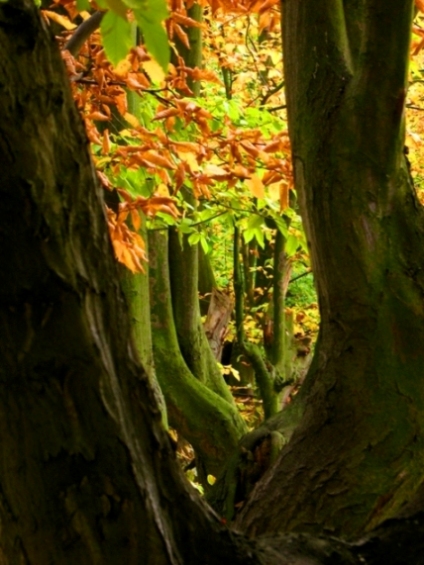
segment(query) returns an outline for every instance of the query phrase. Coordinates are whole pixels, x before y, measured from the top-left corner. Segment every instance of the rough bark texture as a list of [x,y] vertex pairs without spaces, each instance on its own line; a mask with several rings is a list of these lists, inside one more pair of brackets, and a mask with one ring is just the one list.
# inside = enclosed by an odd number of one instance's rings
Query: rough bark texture
[[359,0],[354,2],[324,0],[317,11],[315,0],[284,0],[283,5],[285,67],[290,131],[296,180],[317,283],[322,323],[320,340],[316,350],[317,370],[309,377],[307,406],[302,422],[282,454],[277,469],[264,480],[239,520],[250,532],[321,528],[350,537],[373,527],[394,514],[409,500],[422,480],[424,457],[424,390],[422,383],[424,360],[424,338],[423,213],[414,192],[403,152],[403,117],[413,0]]

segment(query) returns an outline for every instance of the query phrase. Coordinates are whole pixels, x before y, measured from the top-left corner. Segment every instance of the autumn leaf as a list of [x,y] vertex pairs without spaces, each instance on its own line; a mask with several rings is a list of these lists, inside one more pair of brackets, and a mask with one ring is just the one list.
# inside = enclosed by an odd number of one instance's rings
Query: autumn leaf
[[201,28],[202,24],[191,18],[182,14],[178,13],[173,13],[172,16],[173,20],[187,27],[197,27]]
[[165,78],[165,74],[161,65],[155,60],[151,60],[147,61],[143,61],[141,65],[144,70],[148,75],[153,82],[158,83],[162,83]]
[[181,27],[181,26],[175,23],[173,25],[173,29],[180,40],[184,46],[188,49],[190,49],[190,42],[188,36]]
[[287,184],[287,183],[282,182],[284,183],[281,183],[280,192],[280,210],[281,212],[288,208],[289,206],[289,188]]
[[210,163],[211,164],[207,164],[203,171],[204,174],[210,177],[218,179],[222,179],[228,177],[229,174],[228,171],[221,167]]
[[280,200],[280,182],[276,182],[271,184],[267,187],[270,199],[276,202]]
[[69,31],[74,29],[77,27],[76,24],[72,23],[69,19],[68,17],[58,14],[55,12],[47,10],[42,10],[41,13],[49,19],[60,25]]
[[123,116],[127,122],[133,127],[135,128],[139,127],[140,124],[137,118],[133,115],[127,112]]
[[418,9],[419,11],[424,12],[424,0],[415,0],[415,5]]
[[110,118],[106,115],[98,111],[96,111],[91,113],[86,117],[89,119],[96,121],[109,121]]
[[107,129],[105,129],[103,133],[102,153],[105,155],[107,155],[110,153],[111,147],[109,135],[109,130]]
[[245,179],[245,184],[249,189],[254,197],[262,199],[264,198],[264,186],[262,181],[257,174],[253,174],[250,179]]
[[169,169],[176,169],[176,165],[171,162],[168,158],[160,154],[155,151],[146,151],[142,157],[145,161],[151,164]]
[[136,231],[140,231],[139,230],[141,226],[141,221],[139,212],[136,210],[132,210],[131,213],[131,218],[133,226]]

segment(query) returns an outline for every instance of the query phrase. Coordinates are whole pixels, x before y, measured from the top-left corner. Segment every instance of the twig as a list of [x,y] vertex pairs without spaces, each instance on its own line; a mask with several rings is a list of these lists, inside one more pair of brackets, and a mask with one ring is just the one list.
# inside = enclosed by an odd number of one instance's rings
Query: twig
[[268,112],[272,112],[284,109],[288,108],[287,107],[287,105],[281,105],[276,107],[270,108],[267,109]]
[[285,85],[285,81],[283,79],[283,81],[267,92],[262,99],[260,103],[261,107],[265,105],[269,98],[281,90]]
[[63,50],[68,50],[74,57],[77,56],[82,47],[84,43],[95,30],[99,27],[105,12],[98,11],[93,14],[86,20],[81,23],[71,37],[66,43]]
[[296,276],[292,278],[289,282],[290,285],[292,283],[307,275],[312,273],[312,269],[309,269],[299,275]]

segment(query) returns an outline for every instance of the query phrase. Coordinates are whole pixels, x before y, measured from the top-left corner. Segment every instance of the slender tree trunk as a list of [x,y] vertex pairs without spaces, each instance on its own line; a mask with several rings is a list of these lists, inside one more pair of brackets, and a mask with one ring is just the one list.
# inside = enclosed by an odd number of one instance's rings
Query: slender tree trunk
[[217,286],[213,269],[210,258],[210,255],[205,254],[201,245],[198,245],[198,289],[200,296],[199,300],[200,310],[202,316],[207,314],[211,298],[211,294]]
[[187,440],[191,443],[205,467],[205,475],[210,474],[217,476],[236,447],[239,439],[245,433],[245,425],[235,405],[227,401],[208,388],[207,384],[195,378],[183,358],[178,342],[173,316],[171,300],[171,290],[169,277],[168,244],[167,232],[153,231],[149,233],[150,262],[150,291],[153,346],[157,376],[166,401],[170,423]]
[[424,243],[423,212],[417,201],[403,153],[403,128],[408,54],[413,0],[362,0],[351,5],[341,0],[324,0],[317,11],[314,0],[284,0],[284,45],[290,130],[296,181],[317,284],[321,317],[321,335],[316,351],[317,370],[309,376],[307,406],[302,422],[281,456],[280,464],[259,487],[239,521],[251,531],[324,528],[349,537],[369,529],[394,514],[412,497],[421,481],[424,458],[424,390],[422,384],[424,361],[424,277],[422,268]]
[[[122,265],[119,266],[119,276],[122,289],[128,306],[130,323],[133,337],[139,358],[148,377],[156,396],[157,401],[161,411],[163,423],[167,427],[167,417],[165,400],[157,378],[154,362],[152,338],[150,312],[150,298],[149,287],[148,262],[144,267],[147,272],[134,274],[128,270],[128,268]],[[143,226],[140,233],[145,241],[146,249],[148,244],[147,230],[145,224],[145,218],[143,218]]]
[[258,345],[251,342],[246,338],[244,327],[244,301],[245,289],[242,265],[240,259],[241,254],[240,249],[240,242],[241,238],[239,228],[235,225],[234,230],[233,263],[234,267],[235,316],[236,322],[237,342],[251,363],[255,371],[255,378],[263,402],[264,414],[266,419],[278,412],[278,397],[274,388],[273,374],[268,367],[264,356]]
[[[193,374],[213,391],[231,404],[235,406],[233,398],[214,357],[201,322],[198,295],[198,246],[190,246],[184,236],[182,247],[177,233],[173,230],[169,236],[170,253],[169,258],[173,312],[179,345],[183,356],[189,368]],[[240,416],[240,425],[242,420]]]

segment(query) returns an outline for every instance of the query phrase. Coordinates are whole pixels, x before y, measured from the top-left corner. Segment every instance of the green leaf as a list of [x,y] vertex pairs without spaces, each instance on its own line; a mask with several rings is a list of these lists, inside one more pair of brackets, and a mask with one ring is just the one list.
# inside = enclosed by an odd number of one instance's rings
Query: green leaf
[[264,235],[264,231],[260,229],[255,229],[254,231],[254,235],[259,245],[263,250],[265,246]]
[[209,245],[205,236],[202,232],[200,235],[200,243],[202,247],[205,254],[205,255],[208,254],[209,250]]
[[260,229],[264,222],[264,218],[256,214],[253,214],[249,216],[248,221],[248,229]]
[[[134,11],[135,17],[143,35],[144,42],[150,55],[156,60],[165,72],[168,72],[168,67],[171,56],[171,52],[169,46],[168,36],[162,24],[162,21],[149,17],[149,13]],[[158,4],[162,2],[162,0],[158,0]]]
[[77,0],[76,4],[77,6],[78,11],[89,11],[91,8],[89,1],[90,0]]
[[286,221],[280,216],[276,214],[272,214],[272,218],[273,218],[276,224],[278,229],[283,236],[287,238],[288,236],[288,230]]
[[125,0],[125,4],[134,9],[134,14],[138,25],[142,32],[145,44],[150,54],[159,64],[165,72],[167,72],[170,59],[170,47],[166,31],[162,23],[168,16],[168,10],[166,0]]
[[294,255],[297,250],[299,246],[299,242],[297,237],[293,235],[289,235],[286,242],[285,247],[285,252],[288,257]]
[[124,59],[133,45],[133,36],[131,23],[111,11],[108,11],[103,18],[100,26],[103,45],[107,56],[111,63],[116,66],[120,61]]
[[192,233],[188,238],[188,244],[192,246],[198,243],[201,237],[199,232],[194,232],[196,233]]
[[255,232],[254,229],[247,229],[243,231],[243,236],[245,243],[249,243],[254,237],[255,236]]
[[183,218],[180,223],[178,228],[181,233],[186,234],[192,234],[195,228],[192,227],[192,221],[188,218]]
[[135,11],[138,10],[139,12],[144,14],[146,18],[152,21],[163,21],[169,17],[169,12],[166,0],[123,0],[126,5],[131,9]]

